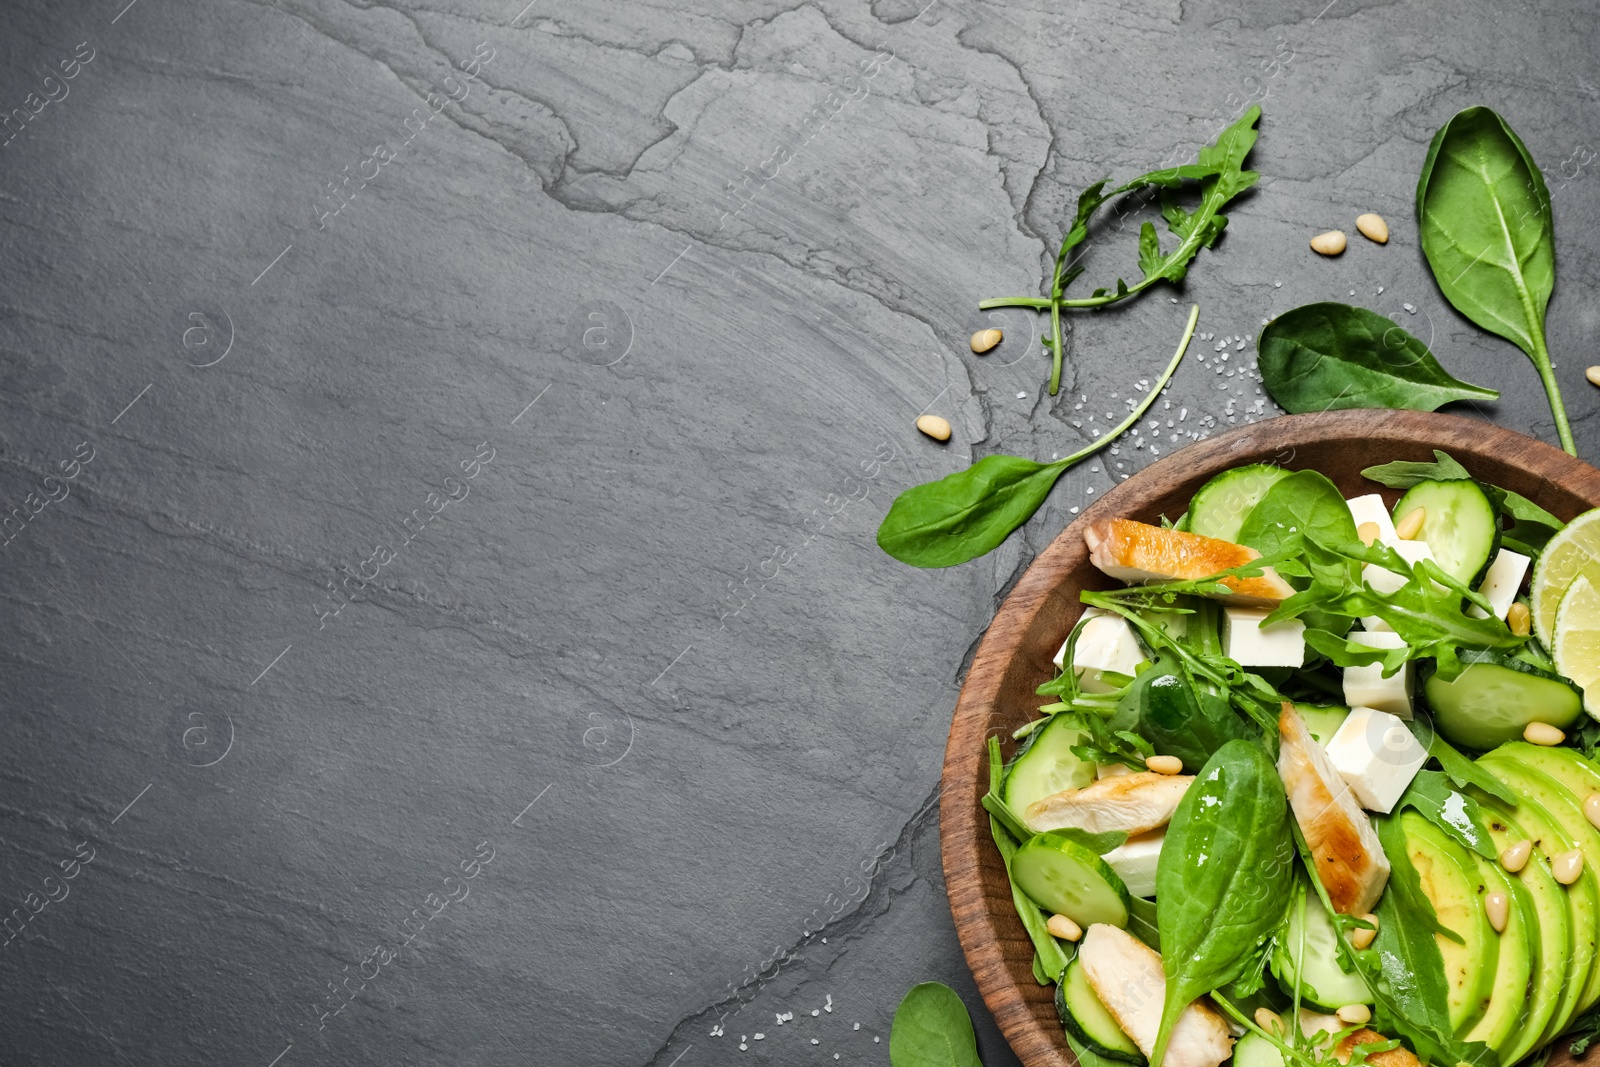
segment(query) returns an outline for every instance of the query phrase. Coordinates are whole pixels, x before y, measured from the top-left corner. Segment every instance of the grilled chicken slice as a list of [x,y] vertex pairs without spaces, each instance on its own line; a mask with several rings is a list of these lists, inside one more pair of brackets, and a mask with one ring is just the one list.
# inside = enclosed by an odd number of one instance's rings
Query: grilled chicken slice
[[1370,912],[1380,898],[1391,868],[1369,819],[1291,703],[1283,704],[1279,722],[1281,744],[1278,765],[1293,813],[1314,859],[1318,872],[1336,912],[1356,916]]
[[[1119,927],[1103,924],[1091,924],[1079,946],[1079,956],[1086,980],[1120,1027],[1148,1057],[1152,1052],[1161,1020],[1165,991],[1165,980],[1160,955]],[[1217,1067],[1232,1055],[1233,1040],[1223,1017],[1203,1000],[1196,1000],[1183,1010],[1173,1028],[1162,1067]]]
[[[1100,520],[1084,530],[1092,564],[1108,575],[1131,583],[1155,581],[1203,579],[1257,559],[1261,554],[1251,548],[1216,539],[1118,518]],[[1273,607],[1296,591],[1267,566],[1258,577],[1224,577],[1220,582],[1234,593],[1220,599],[1239,606]]]
[[1073,827],[1093,833],[1125,830],[1131,837],[1166,825],[1194,776],[1137,772],[1102,778],[1084,788],[1064,790],[1030,804],[1021,817],[1029,829],[1038,832]]
[[[1334,1050],[1335,1059],[1341,1064],[1348,1064],[1356,1048],[1361,1045],[1386,1042],[1390,1039],[1371,1029],[1363,1028],[1341,1039]],[[1402,1046],[1389,1051],[1370,1054],[1362,1062],[1379,1067],[1422,1067],[1421,1060],[1413,1053]]]

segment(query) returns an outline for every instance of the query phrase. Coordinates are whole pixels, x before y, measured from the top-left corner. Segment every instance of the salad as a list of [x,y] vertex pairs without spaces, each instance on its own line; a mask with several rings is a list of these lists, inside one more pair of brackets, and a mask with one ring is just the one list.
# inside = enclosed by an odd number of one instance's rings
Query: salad
[[[990,792],[983,798],[1042,985],[1052,985],[1067,1041],[1085,1067],[1288,1067],[1358,1064],[1510,1067],[1566,1039],[1579,1053],[1600,1029],[1600,508],[1565,523],[1523,496],[1478,480],[1445,452],[1430,462],[1397,461],[1364,470],[1375,491],[1349,499],[1321,472],[1252,464],[1223,472],[1201,487],[1176,522],[1102,518],[1083,532],[1092,564],[1125,587],[1080,594],[1087,607],[1056,654],[1057,676],[1038,690],[1052,701],[1015,734],[1022,744],[1008,764],[990,738]],[[1403,491],[1391,510],[1377,488]]]

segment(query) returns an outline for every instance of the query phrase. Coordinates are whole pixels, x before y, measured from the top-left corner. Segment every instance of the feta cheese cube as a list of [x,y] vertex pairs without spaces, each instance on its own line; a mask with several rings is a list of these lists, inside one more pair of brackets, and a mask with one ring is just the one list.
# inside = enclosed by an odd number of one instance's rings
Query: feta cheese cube
[[1370,707],[1355,707],[1325,747],[1330,761],[1364,808],[1388,814],[1428,758],[1426,750],[1399,717]]
[[[1388,712],[1403,719],[1412,718],[1412,699],[1413,663],[1407,662],[1399,671],[1387,678],[1383,677],[1383,663],[1344,668],[1343,689],[1346,703],[1352,707],[1362,707]],[[1405,647],[1405,641],[1392,631],[1354,632],[1347,636],[1350,641],[1373,648],[1386,649]]]
[[[1103,672],[1109,671],[1130,677],[1135,675],[1137,667],[1146,657],[1131,626],[1120,616],[1090,606],[1084,613],[1085,622],[1075,647],[1073,665],[1084,691],[1094,693],[1112,692],[1118,687],[1102,677]],[[1065,641],[1053,660],[1058,668],[1062,667],[1066,650]]]
[[1156,872],[1166,828],[1162,827],[1131,837],[1122,845],[1106,854],[1103,859],[1123,881],[1131,894],[1141,897],[1154,897],[1156,890]]
[[[1504,619],[1514,601],[1531,562],[1529,557],[1507,549],[1500,549],[1489,567],[1482,583],[1477,591],[1488,599],[1493,607],[1495,617]],[[1471,605],[1468,613],[1477,619],[1489,617],[1479,606]]]
[[1224,609],[1223,640],[1225,654],[1244,666],[1302,667],[1305,659],[1304,622],[1298,619],[1286,620],[1264,628],[1261,624],[1271,610],[1228,607]]
[[[1382,596],[1392,595],[1404,586],[1407,579],[1401,574],[1373,564],[1367,564],[1363,569],[1363,580],[1371,588]],[[1408,563],[1414,566],[1424,559],[1431,561],[1435,558],[1426,542],[1395,539],[1392,543],[1385,542]],[[1368,631],[1390,632],[1391,628],[1377,616],[1367,616],[1362,618],[1363,627]]]
[[1346,500],[1347,505],[1358,528],[1361,524],[1371,522],[1379,528],[1378,540],[1387,545],[1393,545],[1400,542],[1391,515],[1380,494],[1374,493]]

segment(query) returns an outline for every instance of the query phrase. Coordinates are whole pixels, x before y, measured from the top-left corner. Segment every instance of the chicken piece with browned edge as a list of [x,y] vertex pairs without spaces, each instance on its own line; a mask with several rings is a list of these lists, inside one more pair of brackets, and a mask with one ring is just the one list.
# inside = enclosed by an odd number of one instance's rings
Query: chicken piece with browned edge
[[[1152,1054],[1162,1017],[1165,994],[1165,978],[1160,954],[1120,928],[1102,923],[1090,925],[1079,947],[1079,958],[1089,985],[1117,1023],[1147,1057]],[[1217,1067],[1232,1055],[1233,1040],[1223,1017],[1202,998],[1184,1008],[1173,1027],[1161,1067]]]
[[1091,833],[1122,831],[1132,836],[1167,825],[1194,776],[1136,772],[1102,778],[1085,787],[1064,790],[1033,802],[1021,815],[1028,829],[1038,832],[1075,827]]
[[[1107,575],[1132,583],[1204,579],[1243,565],[1261,557],[1255,549],[1221,540],[1119,518],[1099,520],[1085,529],[1084,536],[1092,564]],[[1232,593],[1214,598],[1234,605],[1256,607],[1274,607],[1296,591],[1269,567],[1263,567],[1259,576],[1228,576],[1218,580]]]
[[1284,702],[1279,721],[1281,743],[1278,766],[1292,810],[1335,911],[1359,917],[1375,908],[1391,872],[1389,863],[1369,819],[1293,705]]

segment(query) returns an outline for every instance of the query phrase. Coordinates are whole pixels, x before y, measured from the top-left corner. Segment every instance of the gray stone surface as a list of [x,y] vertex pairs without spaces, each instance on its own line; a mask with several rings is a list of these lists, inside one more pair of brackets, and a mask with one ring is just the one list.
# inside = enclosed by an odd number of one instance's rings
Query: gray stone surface
[[[1427,137],[1457,108],[1483,101],[1505,112],[1552,175],[1561,259],[1550,333],[1585,455],[1600,455],[1595,391],[1581,381],[1597,335],[1594,170],[1597,10],[1341,0],[1289,3],[904,0],[415,3],[34,1],[0,14],[0,106],[13,114],[0,163],[0,497],[8,509],[55,495],[3,548],[0,892],[29,918],[0,955],[0,1024],[7,1063],[653,1065],[887,1063],[887,1024],[905,987],[943,979],[967,996],[990,1067],[1014,1062],[977,999],[953,934],[938,866],[936,794],[943,741],[965,659],[1010,581],[1081,503],[1168,448],[1173,434],[1072,471],[1026,533],[989,558],[949,572],[916,573],[879,553],[872,535],[894,494],[992,451],[1065,455],[1160,368],[1194,299],[1207,334],[1253,338],[1263,318],[1312,299],[1348,299],[1397,316],[1463,377],[1505,390],[1483,416],[1551,438],[1542,392],[1521,355],[1454,316],[1430,281],[1416,243],[1410,200]],[[1073,321],[1067,389],[1052,400],[1027,315],[1004,313],[1010,340],[982,360],[964,349],[981,297],[1031,292],[1079,187],[1190,154],[1250,99],[1265,99],[1259,185],[1183,289]],[[1254,385],[1198,342],[1169,395],[1188,429],[1256,418]],[[1305,240],[1371,209],[1389,218],[1395,239],[1320,261]],[[1110,213],[1088,262],[1093,285],[1133,271],[1132,235]],[[924,409],[950,417],[957,437],[939,449],[910,428]],[[841,103],[825,122],[799,123],[831,91]]]

